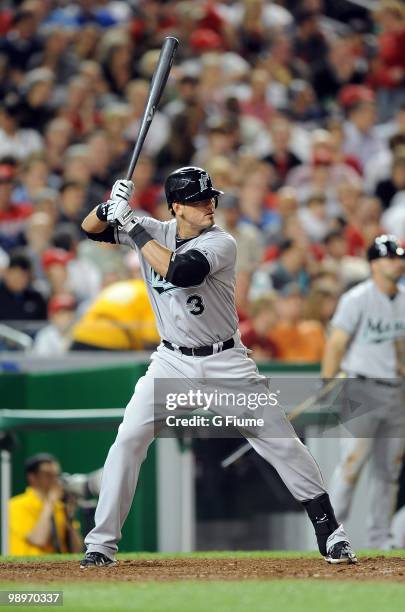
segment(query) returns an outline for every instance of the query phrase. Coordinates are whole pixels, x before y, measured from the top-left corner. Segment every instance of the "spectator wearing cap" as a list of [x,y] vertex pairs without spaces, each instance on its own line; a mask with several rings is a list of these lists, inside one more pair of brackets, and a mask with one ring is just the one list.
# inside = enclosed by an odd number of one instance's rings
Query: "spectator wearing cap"
[[28,486],[24,492],[10,499],[9,504],[9,547],[11,555],[22,556],[41,555],[55,553],[80,552],[82,548],[82,542],[79,532],[80,525],[74,518],[74,514],[77,504],[76,500],[70,496],[64,500],[64,491],[60,481],[60,465],[55,457],[47,453],[39,453],[28,458],[25,463],[25,475]]
[[32,268],[30,260],[24,252],[15,250],[11,253],[8,265],[4,272],[2,281],[0,283],[0,320],[7,321],[30,321],[43,320],[47,318],[46,303],[41,294],[32,287]]
[[72,255],[63,249],[51,247],[43,252],[41,260],[43,270],[47,283],[47,290],[49,297],[68,292],[70,291],[69,280],[67,266],[68,262],[72,259]]
[[38,131],[33,129],[21,128],[19,123],[21,119],[21,113],[22,109],[21,100],[16,94],[10,92],[0,104],[0,157],[12,155],[18,159],[24,160],[32,153],[43,150],[43,141]]
[[249,318],[241,323],[240,330],[242,343],[252,351],[252,357],[255,361],[260,360],[266,361],[277,358],[277,346],[269,339],[269,334],[276,323],[277,319],[276,306],[276,296],[270,293],[262,296],[252,301],[249,308]]
[[25,226],[27,220],[32,213],[32,208],[30,204],[26,203],[15,203],[12,196],[16,184],[17,174],[17,167],[16,160],[11,157],[3,157],[0,161],[0,247],[7,251],[23,244],[23,233]]
[[77,306],[75,298],[70,294],[60,294],[52,296],[48,303],[48,317],[49,323],[36,334],[32,351],[35,355],[44,357],[49,356],[59,356],[65,354],[68,350],[71,342],[70,335],[70,331],[75,319],[76,306]]
[[385,147],[384,143],[376,130],[377,112],[375,101],[362,96],[347,107],[346,112],[347,119],[344,125],[344,142],[343,149],[346,154],[355,156],[359,161],[364,172],[368,162],[381,152]]
[[304,304],[304,298],[298,285],[293,282],[284,286],[279,293],[277,308],[278,321],[270,332],[269,337],[276,347],[278,359],[285,362],[306,363],[317,363],[321,361],[325,344],[325,335],[321,322],[312,320],[304,320],[303,316]]

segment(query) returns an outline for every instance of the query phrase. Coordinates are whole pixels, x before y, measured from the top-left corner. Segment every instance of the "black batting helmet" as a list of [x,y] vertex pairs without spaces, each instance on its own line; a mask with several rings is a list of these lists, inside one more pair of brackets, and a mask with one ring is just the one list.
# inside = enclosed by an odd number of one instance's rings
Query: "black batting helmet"
[[392,235],[383,234],[377,237],[368,249],[367,253],[367,257],[368,261],[386,257],[392,258],[397,257],[405,258],[405,251],[400,245],[396,237]]
[[223,192],[214,188],[212,184],[211,178],[207,172],[202,168],[191,166],[178,168],[168,176],[165,182],[165,193],[169,208],[170,210],[174,202],[179,202],[184,204],[193,203],[206,200],[212,198],[216,198],[216,206],[218,196],[223,194]]

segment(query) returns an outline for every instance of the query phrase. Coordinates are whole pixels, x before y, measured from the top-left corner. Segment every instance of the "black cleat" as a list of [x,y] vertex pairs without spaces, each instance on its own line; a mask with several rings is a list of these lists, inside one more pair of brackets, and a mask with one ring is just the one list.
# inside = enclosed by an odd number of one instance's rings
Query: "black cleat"
[[110,566],[117,565],[118,561],[111,559],[102,553],[98,552],[87,552],[83,558],[80,563],[80,568],[84,569],[87,568],[99,567],[103,566],[104,567]]
[[329,550],[325,559],[328,563],[333,564],[344,563],[348,564],[352,564],[357,563],[357,558],[355,553],[352,549],[350,543],[347,541],[340,541],[333,545],[330,550]]

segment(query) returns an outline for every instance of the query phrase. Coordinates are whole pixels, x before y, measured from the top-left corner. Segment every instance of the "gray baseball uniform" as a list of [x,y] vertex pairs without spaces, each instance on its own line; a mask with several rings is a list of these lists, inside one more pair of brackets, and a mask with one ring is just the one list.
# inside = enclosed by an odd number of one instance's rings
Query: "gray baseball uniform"
[[[155,379],[174,379],[187,382],[194,379],[236,379],[263,382],[263,390],[268,390],[266,380],[258,373],[256,365],[248,356],[239,336],[234,300],[236,246],[233,238],[217,226],[205,230],[199,236],[188,241],[176,241],[176,221],[162,222],[149,218],[142,218],[141,223],[158,242],[179,254],[189,249],[196,249],[202,252],[209,262],[210,271],[200,286],[187,288],[175,287],[157,274],[139,253],[143,274],[162,338],[176,346],[178,350],[171,350],[162,343],[153,354],[147,373],[137,382],[134,393],[127,407],[115,441],[108,454],[104,468],[100,495],[95,517],[95,526],[85,539],[88,552],[101,552],[111,558],[115,556],[122,526],[128,513],[134,495],[140,467],[156,432],[156,421],[163,408],[155,405],[154,384]],[[306,447],[302,444],[279,406],[273,406],[268,418],[270,431],[266,437],[253,437],[248,440],[256,451],[275,467],[293,495],[300,501],[311,500],[324,494],[325,490],[319,468]],[[214,345],[214,353],[203,357],[190,356],[181,353],[178,347],[197,347]],[[123,231],[115,230],[115,241],[131,245],[131,240]],[[234,347],[222,351],[222,343],[230,338],[234,339]]]
[[405,424],[405,401],[403,381],[398,378],[394,340],[405,336],[405,292],[401,287],[393,299],[380,291],[372,280],[367,280],[344,294],[340,300],[332,322],[332,326],[345,330],[352,338],[342,362],[342,368],[350,378],[345,387],[351,400],[358,406],[357,413],[351,414],[342,431],[341,446],[342,456],[333,476],[331,487],[331,497],[338,521],[347,520],[356,482],[367,459],[371,458],[371,496],[368,520],[368,535],[370,548],[385,548],[389,541],[389,531],[397,482],[404,450]]

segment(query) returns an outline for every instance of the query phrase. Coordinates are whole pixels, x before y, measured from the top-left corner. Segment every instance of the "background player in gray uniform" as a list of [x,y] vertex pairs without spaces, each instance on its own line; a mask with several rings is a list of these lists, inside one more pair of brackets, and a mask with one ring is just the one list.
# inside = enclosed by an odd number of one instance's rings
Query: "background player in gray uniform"
[[[258,372],[240,339],[234,298],[236,247],[234,238],[214,224],[214,214],[221,192],[213,188],[209,175],[202,168],[186,167],[173,172],[165,182],[166,199],[175,219],[166,223],[150,218],[138,218],[127,204],[134,185],[129,181],[116,181],[110,200],[94,209],[83,222],[83,228],[91,239],[129,244],[137,249],[142,263],[142,272],[155,314],[162,342],[153,354],[147,373],[137,382],[134,393],[127,407],[115,441],[108,454],[104,469],[94,528],[86,537],[87,553],[81,563],[82,568],[113,564],[122,527],[133,499],[140,467],[155,434],[160,407],[155,405],[154,379],[174,379],[187,382],[197,379],[229,379],[258,382],[266,391],[266,381]],[[266,415],[268,436],[249,438],[249,442],[256,451],[274,466],[295,498],[302,502],[314,526],[320,552],[331,563],[349,563],[357,561],[342,526],[337,523],[317,465],[308,450],[299,440],[281,408],[275,405]]]
[[332,378],[342,369],[350,379],[345,382],[346,394],[352,402],[351,413],[343,415],[344,419],[341,442],[342,458],[334,473],[331,488],[331,497],[338,521],[343,521],[347,519],[356,483],[367,459],[371,457],[371,495],[368,520],[368,532],[369,546],[373,548],[386,548],[389,544],[389,526],[394,507],[396,489],[404,448],[405,424],[405,403],[403,377],[403,344],[405,340],[405,290],[397,284],[405,270],[404,251],[393,236],[382,235],[375,240],[368,250],[368,257],[371,267],[371,279],[361,283],[344,294],[339,301],[332,323],[333,328],[326,347],[321,374],[323,378]]

